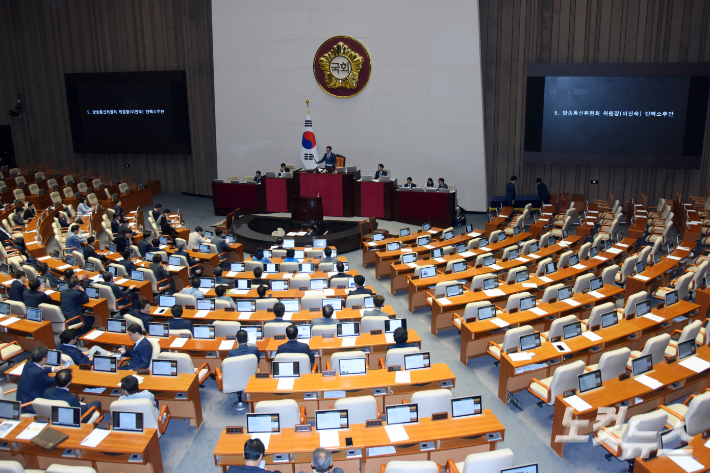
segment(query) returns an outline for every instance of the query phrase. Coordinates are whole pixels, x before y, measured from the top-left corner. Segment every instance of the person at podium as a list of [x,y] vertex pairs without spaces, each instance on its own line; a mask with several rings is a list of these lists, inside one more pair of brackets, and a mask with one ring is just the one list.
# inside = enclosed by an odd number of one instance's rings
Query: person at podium
[[290,172],[290,169],[287,168],[285,163],[281,163],[280,168],[278,175],[278,177],[281,177],[282,173]]
[[376,171],[374,179],[379,179],[381,175],[382,176],[386,176],[388,175],[387,171],[384,170],[384,165],[382,164],[378,164],[378,170]]
[[325,168],[329,170],[334,170],[336,165],[336,155],[332,151],[332,147],[328,146],[326,149],[326,152],[321,160],[316,163],[317,164],[325,163]]
[[411,177],[407,177],[406,183],[403,187],[407,188],[411,188],[409,189],[416,187],[416,184],[414,184]]

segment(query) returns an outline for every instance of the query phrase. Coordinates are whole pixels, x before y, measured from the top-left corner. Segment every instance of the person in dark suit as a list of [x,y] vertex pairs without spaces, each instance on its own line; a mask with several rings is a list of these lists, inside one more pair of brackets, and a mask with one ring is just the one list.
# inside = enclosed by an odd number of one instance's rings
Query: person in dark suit
[[374,309],[366,310],[363,314],[363,316],[380,316],[389,317],[389,315],[381,310],[384,305],[385,299],[383,295],[379,294],[373,297],[373,301]]
[[8,296],[9,300],[14,301],[20,302],[24,302],[24,293],[27,289],[26,285],[27,279],[26,275],[24,271],[20,270],[15,272],[14,275],[15,279],[10,286]]
[[29,202],[27,207],[24,212],[22,216],[23,220],[28,221],[32,220],[36,215],[36,211],[35,206],[33,202]]
[[[34,401],[37,398],[41,398],[47,388],[55,384],[55,378],[49,376],[49,374],[60,370],[60,367],[44,367],[48,360],[48,349],[42,345],[38,345],[31,351],[31,359],[26,363],[18,381],[16,399],[22,404]],[[35,413],[31,405],[22,409],[22,413]]]
[[29,282],[29,289],[24,292],[23,297],[24,303],[27,308],[38,308],[40,304],[44,303],[49,304],[53,304],[51,297],[44,293],[45,287],[38,279]]
[[142,236],[143,237],[138,246],[139,252],[144,259],[146,255],[152,248],[152,246],[149,239],[150,239],[151,233],[150,231],[145,231]]
[[448,189],[448,185],[445,183],[443,178],[439,178],[438,181],[438,185],[437,189]]
[[268,289],[267,286],[263,285],[259,285],[257,288],[257,291],[258,299],[265,299],[266,297],[266,293]]
[[149,369],[151,364],[153,349],[151,344],[144,336],[141,327],[137,324],[133,324],[128,327],[127,332],[129,336],[134,343],[133,349],[127,350],[124,348],[119,348],[117,351],[126,357],[130,357],[129,363],[119,368],[119,369],[126,370]]
[[418,345],[414,344],[407,344],[408,338],[408,330],[402,327],[398,327],[395,331],[393,336],[395,344],[388,346],[387,350],[399,348],[406,348]]
[[281,237],[277,237],[276,242],[276,246],[271,249],[280,250],[286,249],[283,246],[284,239]]
[[257,184],[260,184],[261,182],[261,172],[258,170],[257,170],[254,177],[253,181]]
[[268,279],[262,279],[261,277],[263,273],[263,269],[259,267],[255,267],[253,271],[254,275],[254,279],[252,281],[252,287],[262,285],[264,285],[270,288],[270,283]]
[[510,182],[507,184],[506,189],[505,202],[505,206],[513,206],[515,201],[516,195],[516,188],[517,176],[513,175],[510,179]]
[[95,250],[93,246],[95,239],[93,236],[87,238],[86,244],[81,249],[84,257],[84,261],[87,262],[90,258],[94,258],[99,259],[102,263],[107,264],[106,257],[103,255],[99,255]]
[[334,325],[338,323],[338,319],[332,318],[334,311],[332,305],[325,305],[322,309],[322,316],[318,318],[311,319],[311,326],[322,325]]
[[373,295],[372,290],[364,287],[365,281],[365,276],[359,275],[354,276],[354,281],[356,288],[348,293],[351,295]]
[[61,228],[68,228],[70,225],[70,223],[66,216],[66,214],[62,213],[60,213],[58,220],[59,223]]
[[339,260],[338,259],[334,257],[332,257],[332,250],[330,247],[326,247],[323,251],[323,257],[320,259],[319,263],[335,263]]
[[405,185],[402,187],[409,188],[415,188],[416,186],[416,184],[414,184],[412,179],[411,177],[407,177],[407,181]]
[[[228,468],[227,473],[247,473],[268,472],[268,470],[262,469],[260,466],[265,450],[265,446],[261,440],[257,438],[258,439],[250,439],[245,442],[243,450],[244,461],[245,465],[233,465]],[[274,470],[273,473],[282,473],[278,470]]]
[[16,208],[14,213],[12,214],[11,219],[12,226],[16,226],[23,227],[27,224],[23,218],[23,209],[21,206]]
[[538,192],[538,195],[543,204],[550,204],[551,196],[547,187],[543,182],[541,178],[537,178],[536,180]]
[[275,303],[272,309],[273,310],[274,318],[273,320],[267,321],[266,320],[265,325],[272,322],[284,322],[283,318],[285,311],[285,307],[283,303],[279,302]]
[[150,212],[154,220],[156,221],[160,218],[162,205],[160,204],[156,204],[154,208],[155,209]]
[[379,179],[380,176],[386,176],[388,175],[387,171],[384,170],[384,165],[382,164],[378,164],[378,170],[376,171],[374,179]]
[[183,256],[185,257],[190,267],[194,266],[196,262],[189,254],[185,249],[185,242],[181,242],[177,244],[177,246],[178,250],[174,252],[174,255]]
[[56,288],[58,284],[58,280],[52,273],[47,264],[43,262],[37,262],[37,272],[39,277],[45,278],[47,285],[52,288]]
[[60,308],[64,316],[68,320],[78,315],[83,319],[84,325],[79,332],[82,335],[90,330],[95,320],[93,316],[83,315],[83,304],[89,303],[89,298],[77,277],[72,276],[68,281],[68,288],[60,293]]
[[334,170],[336,165],[337,159],[336,161],[336,156],[332,151],[332,147],[328,146],[326,149],[326,152],[321,160],[316,162],[316,164],[325,163],[325,168],[329,170]]
[[213,274],[215,278],[215,286],[220,285],[225,285],[234,287],[233,286],[233,280],[228,279],[223,277],[223,269],[219,267],[215,267],[213,271]]
[[297,340],[298,330],[296,326],[292,324],[286,328],[286,333],[288,340],[287,342],[279,346],[277,350],[277,354],[284,353],[300,353],[307,354],[309,357],[311,366],[313,366],[315,359],[307,343],[302,343]]
[[111,221],[111,232],[116,236],[119,230],[120,226],[120,215],[115,213],[114,212],[113,218]]
[[0,225],[0,239],[7,250],[13,249],[18,251],[27,257],[29,256],[26,249],[23,237],[15,238],[9,233]]
[[223,229],[217,228],[214,233],[210,240],[210,243],[216,246],[217,252],[219,254],[225,253],[229,249],[229,244],[223,237]]
[[[62,369],[55,375],[55,386],[47,388],[43,393],[42,398],[52,400],[66,401],[70,407],[80,407],[82,417],[90,408],[95,407],[101,409],[101,401],[94,401],[88,404],[81,403],[76,395],[72,393],[70,393],[68,389],[72,380],[72,371],[69,369]],[[89,418],[82,420],[83,423],[88,422]]]
[[[135,264],[131,259],[133,253],[129,248],[121,252],[122,260],[115,263],[124,267],[127,273],[130,277],[131,271],[138,269],[138,268]],[[159,260],[162,260],[162,256],[158,255]]]
[[90,364],[94,356],[87,355],[79,349],[77,347],[78,339],[78,335],[76,331],[71,329],[67,329],[62,332],[59,337],[61,343],[58,348],[62,353],[70,357],[76,365],[85,364]]
[[153,254],[153,258],[148,268],[153,272],[157,282],[167,279],[170,284],[170,292],[173,293],[175,292],[175,288],[173,280],[170,275],[170,274],[161,263],[163,257],[159,254]]
[[160,222],[159,228],[162,235],[166,235],[172,242],[176,242],[178,236],[176,230],[171,226],[170,221],[169,214],[170,210],[166,209],[163,214],[163,216]]
[[[138,302],[138,309],[131,309],[130,315],[139,319],[142,321],[144,328],[147,328],[149,323],[153,320],[150,314],[150,310],[151,308],[150,304],[147,300],[143,299]],[[114,317],[117,319],[124,319],[123,315],[119,313]]]
[[120,224],[118,232],[117,231],[117,236],[123,236],[128,228],[129,228],[128,221],[127,219],[123,218],[122,217],[119,221]]
[[335,264],[335,268],[337,272],[338,273],[329,278],[328,284],[330,287],[330,282],[331,282],[333,278],[345,278],[350,277],[347,273],[343,272],[345,271],[345,267],[343,262],[339,261]]
[[290,169],[288,169],[285,163],[281,163],[279,172],[278,173],[278,177],[281,177],[282,173],[285,173],[290,172]]
[[117,301],[122,298],[131,295],[131,291],[137,286],[132,285],[128,288],[123,288],[117,285],[113,282],[114,280],[112,273],[107,271],[101,275],[105,283],[105,284],[111,288],[113,294]]
[[171,312],[172,318],[168,322],[170,330],[182,330],[186,329],[193,333],[193,324],[191,321],[183,319],[181,317],[184,311],[183,307],[180,305],[176,305],[171,308]]
[[260,354],[258,348],[254,345],[248,345],[248,336],[247,332],[243,330],[239,330],[236,335],[237,348],[230,349],[228,353],[228,357],[233,357],[245,355],[254,355],[259,359]]
[[122,202],[119,200],[116,204],[113,209],[114,213],[114,215],[117,214],[122,218],[123,216]]

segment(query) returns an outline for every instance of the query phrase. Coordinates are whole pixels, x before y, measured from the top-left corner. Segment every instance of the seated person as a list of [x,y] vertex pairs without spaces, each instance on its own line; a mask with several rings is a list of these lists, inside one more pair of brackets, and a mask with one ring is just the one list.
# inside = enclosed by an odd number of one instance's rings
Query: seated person
[[403,187],[407,188],[411,188],[409,189],[416,187],[416,184],[414,184],[411,177],[407,177],[406,183]]
[[22,296],[24,303],[27,308],[39,308],[39,305],[43,303],[48,304],[53,304],[53,301],[49,295],[45,294],[45,286],[37,278],[29,282],[29,289],[25,291]]
[[255,355],[258,361],[260,355],[257,347],[253,345],[248,345],[248,336],[247,332],[243,330],[239,330],[236,335],[237,348],[230,349],[228,353],[228,357],[233,357],[245,355]]
[[[250,439],[245,442],[243,450],[244,461],[244,465],[233,465],[228,468],[227,473],[247,473],[270,472],[260,467],[265,450],[264,442],[257,438],[254,439]],[[282,473],[278,470],[274,470],[273,473]]]
[[77,215],[81,217],[83,215],[91,212],[91,206],[88,206],[86,197],[80,197],[80,202],[77,207]]
[[68,288],[64,290],[60,293],[60,309],[66,320],[79,316],[84,321],[84,326],[79,329],[79,335],[89,332],[96,318],[92,315],[87,315],[83,314],[83,304],[89,303],[89,298],[77,277],[71,276],[68,280]]
[[[139,319],[143,324],[144,328],[148,327],[148,326],[152,321],[152,315],[150,315],[151,308],[150,304],[147,300],[143,299],[138,302],[138,308],[130,310],[130,315]],[[114,318],[119,320],[124,319],[123,314],[119,313]]]
[[132,285],[127,288],[123,288],[114,283],[114,278],[111,272],[107,271],[101,275],[105,283],[105,284],[111,288],[113,294],[117,301],[127,296],[130,296],[132,290],[137,286]]
[[200,278],[196,277],[192,277],[190,280],[190,287],[185,287],[181,292],[180,290],[180,294],[186,294],[194,296],[196,299],[200,299],[204,298],[204,293],[199,290],[200,284]]
[[183,314],[184,310],[181,305],[175,305],[170,309],[172,318],[168,320],[169,328],[171,330],[188,330],[192,333],[194,329],[193,324],[190,320],[183,319],[181,318]]
[[332,257],[332,250],[330,247],[326,247],[323,251],[323,256],[320,260],[319,263],[335,263],[338,261],[336,257]]
[[322,325],[333,325],[338,323],[338,319],[333,317],[334,311],[332,305],[325,305],[322,309],[322,316],[318,318],[311,319],[311,326]]
[[131,271],[138,269],[134,262],[131,259],[133,253],[131,249],[127,249],[121,252],[122,260],[115,263],[124,267],[126,271],[126,274],[130,276]]
[[71,226],[70,231],[67,233],[65,241],[65,250],[72,249],[77,251],[82,252],[82,244],[87,241],[86,237],[80,235],[80,226],[75,224]]
[[275,305],[274,303],[273,309],[274,319],[270,321],[266,321],[264,325],[274,322],[284,322],[283,318],[285,311],[285,307],[283,303],[279,302],[278,301]]
[[285,163],[281,163],[280,169],[278,173],[278,177],[281,177],[282,173],[286,173],[290,172],[290,169],[286,167],[286,165]]
[[339,468],[334,468],[331,452],[323,448],[317,448],[312,455],[311,467],[314,473],[330,473],[332,469],[332,473],[344,473],[343,469]]
[[16,226],[23,227],[27,224],[23,218],[23,208],[21,207],[17,207],[14,212],[11,216],[11,220],[12,226]]
[[374,179],[379,179],[380,176],[388,176],[387,171],[384,170],[384,165],[382,164],[378,164],[378,170],[376,171]]
[[56,288],[59,282],[53,274],[46,263],[42,262],[37,262],[37,272],[39,277],[43,277],[47,281],[47,285],[52,288]]
[[402,327],[398,327],[395,331],[393,336],[395,344],[388,346],[387,350],[399,348],[417,347],[417,344],[407,344],[408,338],[408,333],[407,329]]
[[257,184],[260,184],[261,182],[261,172],[258,170],[257,170],[254,177],[253,181]]
[[315,359],[307,343],[302,343],[297,340],[298,330],[295,325],[291,324],[286,329],[287,342],[279,346],[277,350],[277,354],[284,353],[300,353],[307,354],[309,357],[311,366],[313,366]]
[[8,299],[12,301],[24,302],[24,292],[28,290],[26,285],[27,279],[26,274],[24,270],[19,270],[14,272],[14,279],[11,284],[8,293]]
[[124,236],[119,236],[114,239],[114,243],[116,244],[116,251],[122,254],[126,250],[132,245],[134,244],[132,239],[133,233],[132,229],[128,228],[123,235]]
[[157,282],[167,279],[170,284],[170,291],[171,293],[175,292],[174,282],[170,274],[161,263],[162,261],[162,256],[159,254],[153,253],[152,261],[149,265],[148,269],[150,269],[153,273]]
[[220,228],[216,228],[214,233],[210,240],[211,244],[215,245],[218,254],[222,254],[228,251],[230,246],[224,238],[224,231]]
[[95,237],[89,236],[86,241],[86,245],[81,248],[84,258],[84,262],[89,262],[89,258],[95,258],[101,261],[104,266],[109,263],[106,257],[97,253],[94,248]]
[[270,288],[270,283],[268,279],[262,279],[261,277],[263,273],[263,269],[259,267],[255,267],[253,271],[254,275],[254,279],[252,279],[252,286],[259,285],[265,285]]
[[117,236],[121,236],[125,235],[126,230],[129,228],[128,224],[128,220],[124,218],[120,218],[119,221],[119,228],[117,232]]
[[262,248],[257,248],[254,255],[252,257],[252,261],[259,261],[263,264],[267,264],[272,262],[269,259],[264,256],[264,253]]
[[[30,356],[31,360],[26,363],[18,381],[17,388],[16,398],[21,404],[30,403],[35,399],[43,397],[44,391],[49,387],[55,385],[55,378],[48,375],[51,373],[57,372],[61,369],[59,366],[50,368],[45,366],[48,360],[48,349],[42,345],[38,345],[33,348]],[[35,413],[31,405],[22,409],[22,413]]]
[[77,347],[78,339],[78,334],[75,330],[67,329],[62,332],[59,337],[61,343],[58,348],[62,353],[72,358],[75,365],[86,364],[90,364],[93,358],[93,355],[87,355]]
[[162,251],[162,249],[160,247],[160,240],[157,238],[155,238],[151,240],[151,248],[147,251],[150,252]]
[[428,178],[426,186],[428,188],[434,188],[434,182],[432,178]]
[[28,202],[27,207],[24,211],[22,218],[27,222],[28,222],[33,218],[36,216],[36,211],[35,206],[33,202]]
[[328,284],[330,285],[331,280],[334,278],[342,278],[349,277],[349,275],[348,274],[344,272],[344,267],[345,269],[344,263],[340,261],[338,261],[335,265],[335,269],[337,272],[336,274],[329,278]]
[[193,251],[198,251],[201,244],[207,244],[210,240],[204,237],[204,231],[201,226],[196,226],[193,232],[190,233],[188,237],[188,248]]
[[448,189],[448,187],[445,183],[443,178],[439,178],[438,181],[438,189]]
[[389,315],[381,310],[384,305],[385,300],[384,295],[378,294],[373,297],[374,309],[368,310],[364,312],[363,316],[382,316],[389,317]]
[[153,250],[150,240],[151,232],[149,231],[144,231],[142,240],[140,241],[138,246],[139,252],[144,259],[147,253]]
[[356,288],[350,291],[348,295],[373,295],[372,290],[364,287],[365,281],[365,276],[359,275],[354,276],[354,281]]
[[139,391],[139,381],[134,375],[125,376],[121,381],[121,386],[122,394],[117,400],[144,399],[148,399],[153,405],[157,416],[160,416],[154,396],[151,392],[147,390]]
[[227,290],[231,288],[231,286],[221,285],[217,285],[215,288],[216,297],[215,300],[225,301],[229,303],[230,307],[234,308],[236,311],[237,307],[233,298],[226,295]]
[[257,291],[258,299],[264,299],[266,298],[266,294],[268,287],[264,285],[260,285],[257,287]]
[[131,324],[126,331],[129,337],[134,343],[133,349],[127,350],[122,347],[117,350],[123,356],[130,358],[129,363],[120,367],[119,370],[126,370],[149,369],[151,364],[152,358],[153,348],[151,344],[144,336],[140,325],[136,324]]
[[60,212],[58,219],[61,228],[67,228],[71,225],[65,213],[64,212]]
[[[82,417],[90,408],[95,407],[100,410],[102,406],[100,401],[94,401],[88,404],[79,401],[79,398],[74,394],[69,392],[69,387],[72,380],[72,370],[68,369],[62,369],[55,375],[55,386],[47,388],[44,392],[42,398],[52,400],[64,401],[68,403],[70,407],[80,407]],[[89,418],[87,418],[81,421],[84,423],[88,422]]]
[[223,269],[219,267],[215,267],[213,271],[213,272],[215,279],[215,286],[220,285],[234,286],[233,285],[232,280],[223,277]]
[[275,246],[273,249],[283,250],[284,249],[283,244],[284,239],[281,237],[277,237]]
[[299,263],[299,260],[295,258],[295,251],[293,248],[290,248],[286,249],[286,258],[284,258],[283,262],[285,263],[292,262]]

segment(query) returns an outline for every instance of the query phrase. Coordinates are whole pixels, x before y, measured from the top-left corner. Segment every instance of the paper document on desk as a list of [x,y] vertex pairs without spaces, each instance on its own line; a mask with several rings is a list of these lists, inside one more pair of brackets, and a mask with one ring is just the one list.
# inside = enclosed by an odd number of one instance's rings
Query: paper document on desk
[[617,243],[617,246],[625,248],[627,248],[630,246],[627,244],[621,243]]
[[578,270],[582,270],[586,269],[586,266],[582,264],[575,264],[577,265],[573,265],[572,268]]
[[377,242],[370,242],[366,243],[367,245],[368,246],[377,246]]
[[[291,320],[293,316],[293,312],[289,313],[284,313],[283,320]],[[332,315],[331,318],[334,318]]]
[[526,263],[530,261],[526,258],[522,257],[518,256],[520,257],[515,258],[515,260],[520,261]]
[[174,339],[170,346],[170,348],[180,348],[184,346],[189,339],[190,338],[180,338],[182,337]]
[[559,245],[565,247],[569,246],[572,243],[565,241],[561,241],[557,243]]
[[558,352],[563,353],[571,352],[571,349],[563,342],[556,342],[552,343],[553,346]]
[[542,257],[541,256],[533,253],[531,253],[527,255],[529,257],[534,259],[538,259]]
[[68,264],[63,264],[65,265],[62,265],[57,268],[58,270],[62,270],[68,268],[69,268],[72,266]]
[[429,244],[425,244],[427,245],[423,245],[423,247],[432,250],[430,249],[434,249],[434,246],[433,246]]
[[160,315],[167,313],[167,311],[171,308],[165,307],[160,307],[154,310],[153,314]]
[[10,421],[6,420],[1,422],[0,425],[0,438],[3,438],[19,424],[19,421]]
[[320,436],[320,448],[336,448],[340,446],[340,440],[338,431],[327,430],[319,432]]
[[710,368],[710,362],[704,360],[696,356],[692,356],[692,357],[685,359],[678,364],[697,373],[704,371]]
[[22,363],[10,371],[10,374],[14,376],[19,376],[22,374],[25,364],[26,363]]
[[252,313],[248,312],[243,312],[239,314],[238,319],[239,320],[247,320],[251,318]]
[[596,291],[591,291],[586,294],[588,294],[598,299],[605,297],[604,295]]
[[593,332],[589,331],[586,331],[582,333],[582,337],[583,336],[593,342],[596,342],[602,340],[602,337]]
[[386,343],[390,344],[394,344],[395,343],[394,338],[394,333],[385,333],[386,341]]
[[547,315],[548,313],[542,309],[541,309],[537,307],[533,307],[529,309],[529,310],[537,315],[542,316]]
[[505,292],[504,292],[499,289],[486,289],[482,292],[487,296],[485,297],[505,297]]
[[508,355],[512,361],[516,362],[523,361],[527,361],[532,359],[530,353],[525,352],[522,352],[518,353],[511,353]]
[[568,298],[561,301],[573,307],[576,307],[581,305],[581,303],[576,301],[575,300],[571,298]]
[[690,251],[690,248],[688,247],[679,246],[675,249],[679,250],[684,251]]
[[505,327],[511,324],[499,318],[491,318],[493,319],[488,319],[490,322],[496,325],[501,328]]
[[663,386],[663,383],[660,382],[646,375],[643,375],[633,378],[637,381],[653,390],[655,390]]
[[686,472],[690,473],[702,470],[706,467],[700,463],[693,457],[681,451],[673,452],[673,454],[665,455],[674,462]]
[[247,295],[249,292],[249,290],[244,290],[232,289],[228,291],[229,294],[240,295]]
[[[168,270],[174,272],[178,272],[183,268],[182,266],[172,265],[168,265]],[[229,273],[228,274],[229,276]]]
[[395,374],[395,383],[399,383],[406,384],[411,383],[411,379],[410,372],[408,371],[396,371]]
[[403,253],[412,252],[412,249],[410,248],[402,248],[399,250]]
[[202,293],[206,295],[207,293],[208,291],[209,293],[210,288],[198,288]]
[[235,342],[235,340],[223,340],[225,341],[221,341],[218,351],[227,351],[233,349]]
[[89,278],[89,279],[95,282],[99,282],[99,281],[103,282],[103,278],[101,274],[99,274]]
[[394,425],[386,425],[385,429],[391,442],[396,443],[394,442],[399,442],[408,440],[409,438],[403,425],[399,424]]
[[646,318],[658,323],[663,321],[666,320],[662,317],[652,314],[646,314],[641,317]]
[[94,394],[100,394],[102,393],[107,389],[103,387],[96,387],[94,388],[83,388],[85,389],[81,392],[87,393]]
[[23,439],[28,440],[33,438],[39,434],[43,429],[49,425],[49,424],[33,422],[23,431],[17,435],[16,439]]
[[9,317],[0,322],[0,326],[8,326],[20,320],[18,317]]
[[613,247],[607,250],[607,252],[614,254],[618,254],[622,253],[623,250],[622,250],[618,248]]
[[277,389],[277,390],[281,391],[286,390],[293,390],[295,379],[296,378],[280,378],[278,382]]
[[407,267],[408,265],[409,267],[414,269],[418,267],[419,266],[415,263],[406,263]]
[[80,445],[84,447],[94,448],[98,446],[111,432],[111,430],[94,429],[84,440],[81,441]]
[[125,278],[122,278],[115,281],[115,284],[122,284],[128,282],[129,280]]
[[367,453],[368,457],[372,457],[386,455],[392,455],[396,454],[396,448],[393,446],[385,446],[383,447],[372,447],[367,449]]
[[270,441],[271,433],[254,433],[256,434],[252,434],[251,439],[257,439],[261,440],[264,445],[265,449],[269,450],[268,449],[269,443]]
[[436,261],[440,263],[444,263],[447,261],[443,258],[434,258],[434,261]]
[[602,261],[607,261],[607,258],[604,257],[599,255],[597,255],[592,258]]
[[353,347],[356,345],[357,337],[344,337],[340,340],[342,340],[341,346],[344,347]]
[[479,249],[486,252],[491,252],[492,250],[488,247],[480,247]]
[[579,412],[583,412],[592,408],[592,406],[576,395],[574,395],[564,399],[564,401],[572,407]]
[[554,281],[552,279],[545,276],[539,276],[539,279],[546,283],[550,283]]
[[468,237],[469,236],[473,238],[475,238],[481,235],[481,233],[473,232],[469,233],[468,232]]
[[37,258],[38,261],[43,261],[47,260],[51,258],[51,256],[45,256]]
[[525,288],[537,288],[537,284],[536,283],[524,282],[523,281],[522,286]]
[[463,252],[458,255],[464,258],[467,258],[475,256],[475,253],[470,251],[465,251]]
[[208,315],[210,311],[208,310],[199,310],[195,313],[194,318],[204,318]]
[[58,291],[53,290],[49,289],[51,290],[44,290],[45,294],[50,295]]
[[290,279],[295,275],[292,273],[286,273],[282,275],[282,279]]
[[428,230],[428,231],[430,234],[434,234],[439,233],[437,231],[433,230]]
[[11,286],[14,281],[14,279],[10,279],[12,280],[9,280],[2,282],[2,285],[9,286],[7,287]]
[[443,297],[435,299],[443,306],[450,305],[451,303],[451,302],[448,298],[444,297]]
[[640,275],[636,275],[632,277],[638,280],[645,281],[643,282],[650,280],[651,278],[646,276]]
[[496,264],[493,264],[489,266],[488,267],[496,271],[502,270],[504,268]]
[[670,255],[668,255],[667,258],[678,261],[682,259],[681,258],[676,256]]

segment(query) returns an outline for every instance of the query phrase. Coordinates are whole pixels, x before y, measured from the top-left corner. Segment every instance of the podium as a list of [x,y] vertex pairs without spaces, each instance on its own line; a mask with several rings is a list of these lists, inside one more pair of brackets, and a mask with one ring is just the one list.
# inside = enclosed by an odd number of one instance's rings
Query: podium
[[323,208],[322,197],[316,196],[317,197],[307,196],[299,196],[294,198],[292,206],[292,219],[300,222],[323,221]]

